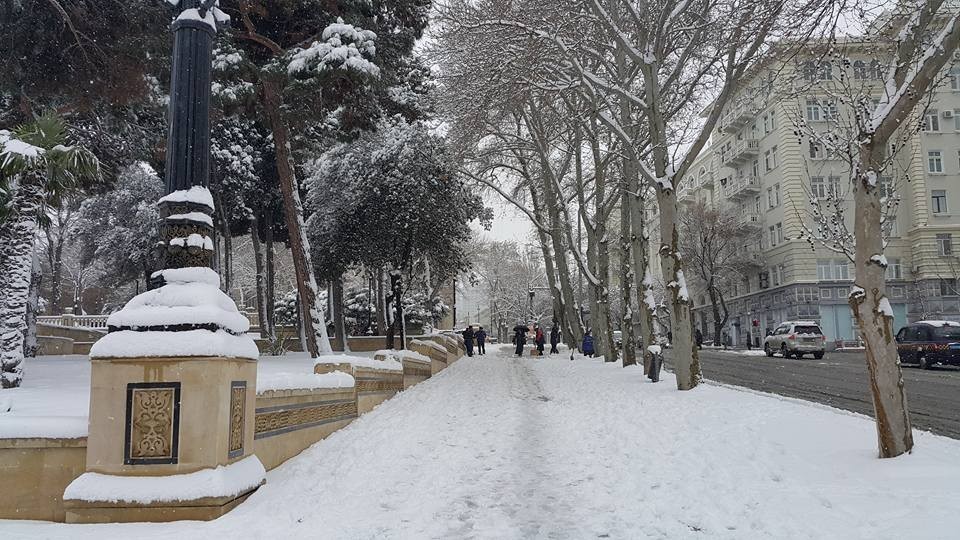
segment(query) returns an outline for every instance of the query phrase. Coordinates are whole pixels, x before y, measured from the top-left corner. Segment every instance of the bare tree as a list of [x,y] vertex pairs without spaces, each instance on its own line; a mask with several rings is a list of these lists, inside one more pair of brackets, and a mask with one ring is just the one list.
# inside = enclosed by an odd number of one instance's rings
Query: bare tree
[[867,29],[869,45],[874,52],[886,52],[889,60],[878,66],[875,74],[864,79],[856,74],[834,86],[825,96],[850,107],[837,113],[829,130],[813,130],[798,118],[798,124],[814,150],[818,148],[845,159],[850,165],[850,183],[854,206],[852,228],[842,213],[843,205],[827,200],[826,210],[819,208],[817,197],[813,197],[815,230],[807,233],[835,251],[845,254],[855,262],[855,281],[849,297],[850,306],[866,347],[866,357],[877,428],[880,457],[894,457],[910,451],[914,443],[893,328],[894,314],[886,293],[885,220],[896,205],[897,197],[890,196],[891,184],[883,180],[894,173],[900,160],[898,153],[909,141],[938,82],[938,76],[960,43],[960,10],[943,0],[899,1],[893,10],[883,14],[883,20]]

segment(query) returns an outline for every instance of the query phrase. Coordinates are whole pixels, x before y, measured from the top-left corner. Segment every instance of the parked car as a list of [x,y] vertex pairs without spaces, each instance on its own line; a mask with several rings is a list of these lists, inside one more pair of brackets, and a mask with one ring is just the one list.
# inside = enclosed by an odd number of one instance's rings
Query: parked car
[[896,336],[898,352],[901,362],[918,364],[922,369],[930,369],[934,364],[953,365],[960,365],[960,322],[935,320],[927,320],[910,324],[900,329]]
[[805,354],[812,354],[814,358],[820,359],[824,356],[826,339],[816,321],[787,321],[782,323],[774,330],[772,334],[765,337],[763,347],[767,356],[771,357],[778,352],[785,358],[793,356],[799,359]]
[[622,349],[622,331],[620,330],[614,330],[613,333],[615,347],[618,349]]

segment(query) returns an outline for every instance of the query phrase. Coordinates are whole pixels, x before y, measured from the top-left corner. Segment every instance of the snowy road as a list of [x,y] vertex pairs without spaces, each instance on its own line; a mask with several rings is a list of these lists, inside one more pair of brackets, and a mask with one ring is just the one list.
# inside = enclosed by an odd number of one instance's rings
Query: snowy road
[[645,382],[639,370],[591,360],[513,358],[492,348],[489,356],[461,360],[430,380],[402,393],[269,474],[268,483],[237,509],[215,522],[76,526],[44,523],[0,522],[0,538],[313,538],[332,539],[405,538],[625,538],[946,538],[958,531],[960,516],[951,509],[960,492],[960,442],[926,433],[917,433],[918,450],[911,456],[882,461],[875,458],[875,428],[866,418],[806,403],[715,386],[679,393],[670,374],[659,385]]

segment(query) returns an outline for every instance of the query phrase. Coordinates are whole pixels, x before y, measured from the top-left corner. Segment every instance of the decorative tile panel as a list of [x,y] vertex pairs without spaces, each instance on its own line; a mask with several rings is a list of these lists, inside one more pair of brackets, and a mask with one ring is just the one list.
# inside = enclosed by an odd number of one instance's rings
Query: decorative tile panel
[[174,464],[178,462],[179,413],[181,386],[179,382],[164,382],[162,383],[131,383],[127,385],[124,463],[130,465],[161,464]]
[[230,404],[230,430],[229,435],[228,458],[234,458],[243,455],[244,451],[244,433],[246,398],[246,381],[234,381],[231,383]]
[[355,377],[357,394],[376,393],[381,393],[401,391],[403,387],[402,374],[398,374],[395,376],[392,375],[387,378],[381,377]]

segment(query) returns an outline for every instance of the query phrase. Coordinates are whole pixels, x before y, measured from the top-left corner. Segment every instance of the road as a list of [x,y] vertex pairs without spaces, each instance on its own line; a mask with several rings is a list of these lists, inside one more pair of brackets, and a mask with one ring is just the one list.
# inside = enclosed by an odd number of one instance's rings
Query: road
[[[821,361],[806,357],[801,360],[759,356],[746,356],[738,354],[702,350],[700,356],[705,379],[816,402],[872,416],[873,409],[868,386],[865,360],[862,352],[828,352]],[[942,367],[927,371],[906,364],[903,371],[909,409],[914,427],[960,440],[960,368]],[[670,366],[669,356],[671,352],[668,348],[666,366]]]

